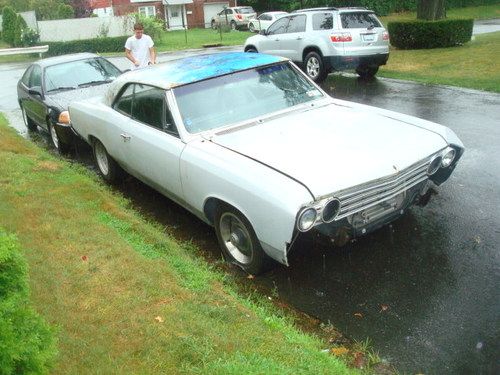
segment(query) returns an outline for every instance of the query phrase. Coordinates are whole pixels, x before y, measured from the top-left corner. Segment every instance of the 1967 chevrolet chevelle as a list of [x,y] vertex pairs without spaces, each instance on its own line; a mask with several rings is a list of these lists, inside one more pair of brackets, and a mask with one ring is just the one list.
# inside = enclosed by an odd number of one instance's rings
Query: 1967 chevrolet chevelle
[[111,84],[105,96],[72,103],[69,109],[72,126],[76,132],[92,146],[99,172],[108,181],[116,180],[126,171],[180,204],[214,227],[223,252],[228,259],[250,273],[260,273],[270,258],[287,265],[287,256],[295,237],[310,230],[317,230],[339,243],[369,232],[396,219],[411,205],[426,203],[430,188],[447,180],[464,151],[462,142],[450,129],[427,121],[385,110],[331,98],[309,79],[290,61],[277,57],[253,53],[220,53],[186,58],[123,74]]

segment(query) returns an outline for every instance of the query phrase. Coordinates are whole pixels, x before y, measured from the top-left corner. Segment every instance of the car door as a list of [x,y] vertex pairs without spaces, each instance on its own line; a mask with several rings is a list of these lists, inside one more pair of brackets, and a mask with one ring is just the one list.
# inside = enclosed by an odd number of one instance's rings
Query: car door
[[289,22],[286,31],[286,33],[281,36],[281,56],[286,57],[294,61],[302,62],[302,52],[304,48],[303,44],[304,40],[304,36],[306,29],[306,22],[307,18],[305,14],[301,14],[297,15],[289,16]]
[[29,93],[22,101],[22,104],[25,109],[27,116],[37,123],[39,125],[47,129],[47,127],[45,119],[46,115],[46,108],[42,96],[42,68],[38,65],[34,64],[32,69],[28,81],[27,89],[36,89],[41,95]]
[[284,17],[279,19],[270,26],[267,31],[265,36],[259,41],[259,46],[257,47],[259,52],[271,54],[281,56],[281,39],[285,32],[289,21],[289,17]]
[[[128,118],[119,128],[119,134],[113,135],[120,140],[117,159],[127,171],[161,192],[178,200],[183,200],[182,190],[179,171],[179,159],[185,145],[180,139],[169,109],[166,99],[166,90],[155,87],[139,84],[132,84],[124,91],[122,96],[115,102],[114,108]],[[129,112],[128,116],[124,115]]]

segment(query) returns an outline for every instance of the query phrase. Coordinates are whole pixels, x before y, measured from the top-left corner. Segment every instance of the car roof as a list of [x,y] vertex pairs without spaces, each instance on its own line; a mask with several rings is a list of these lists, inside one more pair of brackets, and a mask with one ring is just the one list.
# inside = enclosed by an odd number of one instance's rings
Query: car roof
[[56,65],[62,63],[76,61],[88,58],[92,58],[99,57],[98,55],[91,53],[78,53],[74,54],[70,54],[51,57],[39,60],[35,63],[44,68],[49,66]]

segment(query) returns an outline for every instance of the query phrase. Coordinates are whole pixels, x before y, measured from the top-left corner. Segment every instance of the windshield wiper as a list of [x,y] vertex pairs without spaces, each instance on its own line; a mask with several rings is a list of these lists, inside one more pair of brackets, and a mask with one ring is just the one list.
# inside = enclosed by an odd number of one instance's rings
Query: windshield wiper
[[47,92],[59,91],[66,90],[73,90],[77,88],[78,87],[72,86],[59,86],[61,87],[57,87],[49,90]]
[[97,80],[91,81],[84,83],[79,84],[78,87],[84,87],[101,84],[112,82],[112,80],[111,79],[107,79],[105,80]]

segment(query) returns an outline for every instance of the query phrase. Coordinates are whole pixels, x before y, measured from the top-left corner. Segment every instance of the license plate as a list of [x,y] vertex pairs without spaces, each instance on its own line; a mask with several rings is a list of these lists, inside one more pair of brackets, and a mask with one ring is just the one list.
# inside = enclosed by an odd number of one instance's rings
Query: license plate
[[365,42],[373,42],[375,39],[375,34],[362,34],[362,40]]

